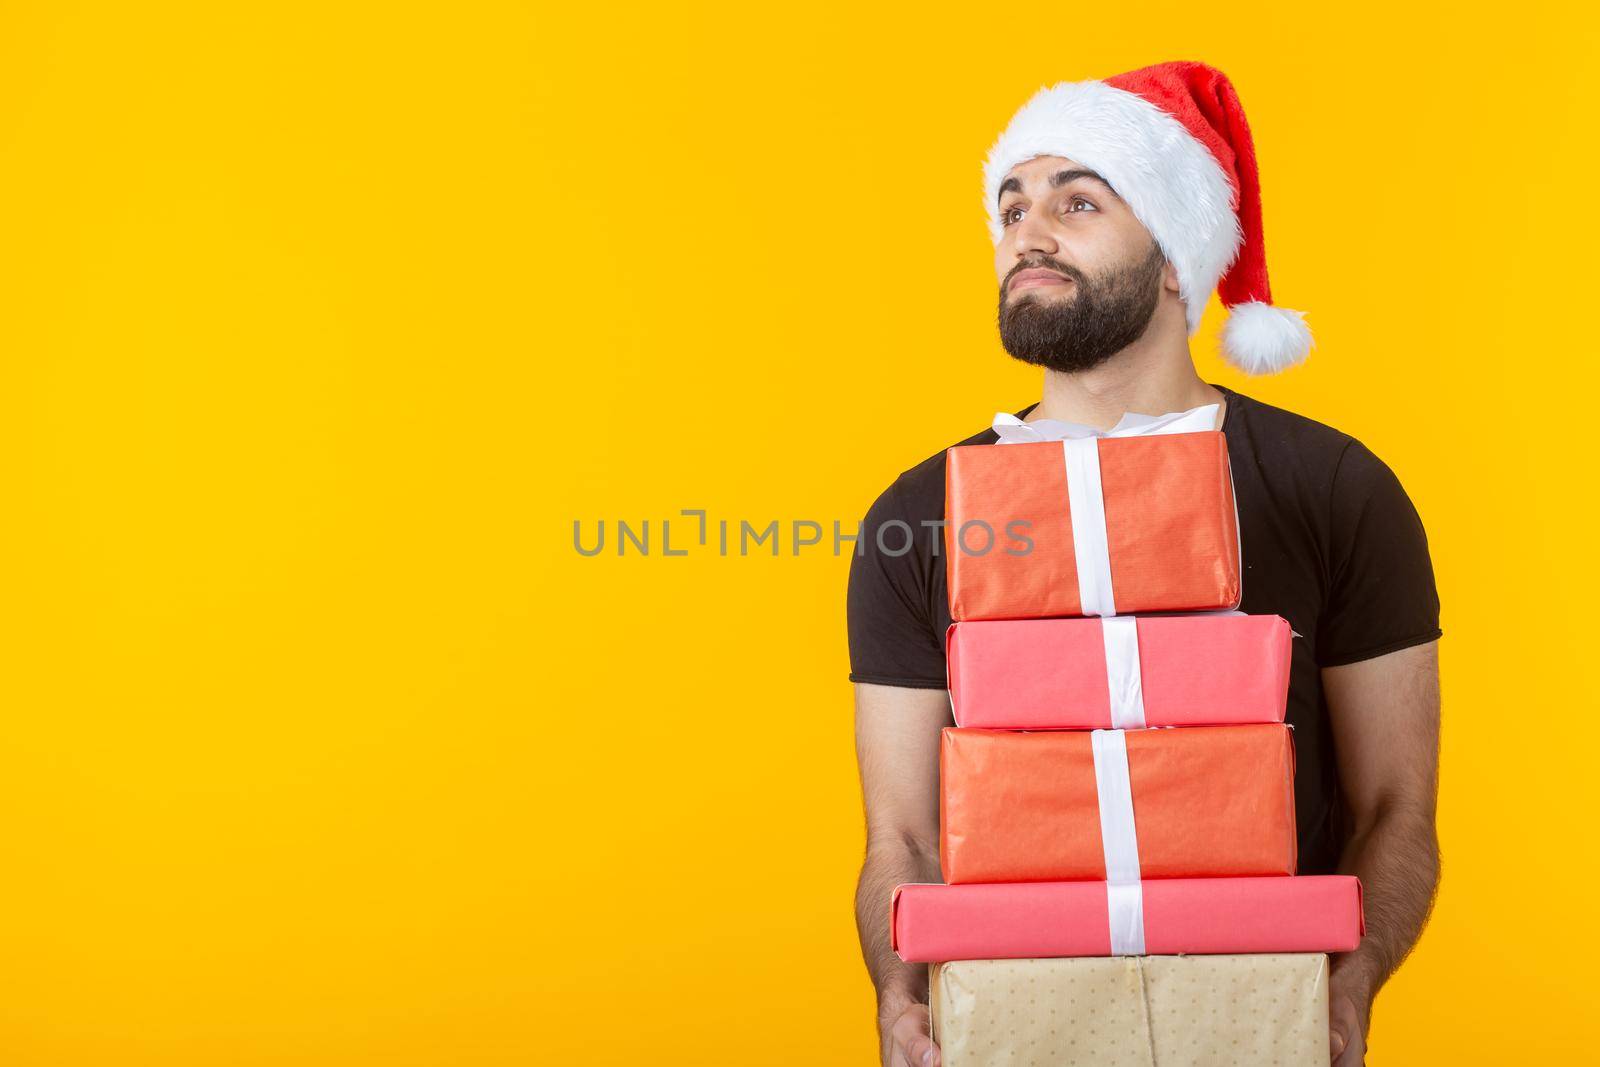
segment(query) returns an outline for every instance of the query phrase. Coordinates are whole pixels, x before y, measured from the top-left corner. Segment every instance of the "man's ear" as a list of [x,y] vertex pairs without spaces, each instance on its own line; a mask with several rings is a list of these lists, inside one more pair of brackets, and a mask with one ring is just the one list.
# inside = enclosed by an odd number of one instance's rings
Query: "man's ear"
[[1166,262],[1163,272],[1163,285],[1166,290],[1175,293],[1180,291],[1178,276],[1175,268],[1170,262]]

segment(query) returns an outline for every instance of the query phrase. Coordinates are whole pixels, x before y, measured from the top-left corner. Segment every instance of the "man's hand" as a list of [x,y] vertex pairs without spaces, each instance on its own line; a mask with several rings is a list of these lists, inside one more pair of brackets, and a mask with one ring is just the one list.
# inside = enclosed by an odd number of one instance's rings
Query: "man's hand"
[[879,1023],[882,1039],[884,1067],[937,1067],[941,1062],[940,1054],[930,1037],[930,1020],[928,1007],[909,998],[888,998],[881,1007]]
[[1364,1067],[1365,1037],[1368,1026],[1372,993],[1370,984],[1354,973],[1352,968],[1335,966],[1330,974],[1329,997],[1330,1021],[1330,1054],[1332,1067]]

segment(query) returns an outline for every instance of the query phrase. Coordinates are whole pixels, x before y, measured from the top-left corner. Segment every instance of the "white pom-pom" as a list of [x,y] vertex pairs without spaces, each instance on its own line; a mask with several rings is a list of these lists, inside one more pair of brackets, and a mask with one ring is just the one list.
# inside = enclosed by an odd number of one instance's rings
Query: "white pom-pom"
[[1311,328],[1302,320],[1305,313],[1256,301],[1234,305],[1222,331],[1221,346],[1224,357],[1238,369],[1253,375],[1277,373],[1301,362],[1308,356],[1312,345]]

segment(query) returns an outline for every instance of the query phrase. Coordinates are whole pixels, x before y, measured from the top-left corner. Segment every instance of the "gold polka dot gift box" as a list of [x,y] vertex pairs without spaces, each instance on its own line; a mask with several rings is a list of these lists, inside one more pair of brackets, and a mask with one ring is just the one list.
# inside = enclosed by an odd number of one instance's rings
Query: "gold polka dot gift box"
[[960,961],[931,965],[930,1000],[935,1035],[946,1067],[1218,1067],[1237,1064],[1252,1067],[1323,1067],[1329,1063],[1327,957],[1318,953],[1192,956],[1146,956]]

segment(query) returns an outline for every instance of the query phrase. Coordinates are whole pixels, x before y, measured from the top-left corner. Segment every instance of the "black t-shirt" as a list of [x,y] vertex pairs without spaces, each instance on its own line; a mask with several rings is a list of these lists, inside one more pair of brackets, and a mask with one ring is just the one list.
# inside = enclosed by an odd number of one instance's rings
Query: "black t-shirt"
[[[1355,662],[1439,638],[1440,607],[1424,528],[1411,501],[1391,469],[1351,435],[1216,385],[1227,398],[1222,429],[1227,440],[1240,519],[1243,562],[1241,611],[1286,617],[1295,632],[1286,721],[1294,727],[1297,766],[1295,788],[1300,874],[1330,873],[1336,866],[1345,835],[1332,736],[1319,668]],[[866,516],[851,566],[847,602],[852,682],[933,689],[947,688],[944,636],[951,621],[940,522],[944,517],[945,455],[942,451],[901,474],[879,497]],[[987,429],[959,444],[996,444],[995,432]],[[878,527],[893,522],[879,541]]]

